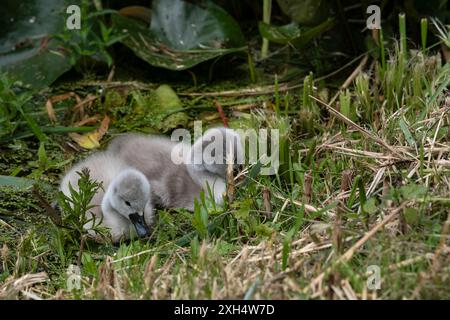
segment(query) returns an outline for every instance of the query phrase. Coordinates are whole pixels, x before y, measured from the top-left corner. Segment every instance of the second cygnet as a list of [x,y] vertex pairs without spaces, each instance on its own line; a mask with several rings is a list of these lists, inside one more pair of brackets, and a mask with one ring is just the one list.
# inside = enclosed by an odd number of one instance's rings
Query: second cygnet
[[[147,178],[152,186],[153,201],[167,208],[184,208],[193,211],[194,207],[194,199],[198,197],[203,190],[208,197],[208,188],[212,191],[216,204],[222,204],[226,188],[227,156],[233,153],[233,165],[235,169],[243,162],[243,150],[239,135],[234,130],[220,127],[209,129],[191,146],[189,142],[175,142],[164,136],[150,136],[135,134],[129,134],[117,137],[110,144],[108,151],[115,156],[121,159],[128,165],[142,172]],[[181,161],[175,161],[174,157],[180,159],[182,156]]]

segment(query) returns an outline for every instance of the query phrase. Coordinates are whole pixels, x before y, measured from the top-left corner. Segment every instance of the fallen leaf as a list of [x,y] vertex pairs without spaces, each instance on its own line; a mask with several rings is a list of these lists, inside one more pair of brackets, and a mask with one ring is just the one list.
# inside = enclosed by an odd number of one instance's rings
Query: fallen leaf
[[100,128],[96,129],[98,130],[99,137],[99,141],[107,131],[109,127],[110,119],[108,116],[105,116],[101,123]]
[[[50,97],[46,102],[46,103],[45,107],[49,118],[52,123],[54,123],[57,121],[53,106],[53,103],[55,103],[66,100],[69,98],[73,97],[77,98],[78,96],[73,92],[69,92],[67,93],[66,93]],[[77,100],[78,101],[79,97]]]
[[69,136],[80,146],[86,149],[94,149],[100,147],[100,141],[107,131],[109,127],[110,119],[108,116],[105,116],[102,121],[100,127],[92,132],[83,135],[76,133],[69,133]]
[[54,124],[56,121],[57,120],[56,117],[53,106],[51,99],[51,98],[47,100],[45,106],[47,114],[51,122]]
[[98,148],[100,145],[98,141],[92,138],[92,133],[83,135],[76,133],[71,132],[73,133],[69,133],[69,136],[80,146],[86,149],[91,149]]

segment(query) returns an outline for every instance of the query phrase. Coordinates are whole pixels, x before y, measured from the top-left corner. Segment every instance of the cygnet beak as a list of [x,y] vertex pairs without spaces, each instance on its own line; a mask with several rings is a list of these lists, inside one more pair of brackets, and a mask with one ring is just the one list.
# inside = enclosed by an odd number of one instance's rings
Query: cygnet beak
[[138,213],[133,213],[129,215],[129,218],[133,224],[136,230],[138,236],[142,238],[150,235],[150,230],[148,226],[146,224],[144,220],[143,215],[139,215]]

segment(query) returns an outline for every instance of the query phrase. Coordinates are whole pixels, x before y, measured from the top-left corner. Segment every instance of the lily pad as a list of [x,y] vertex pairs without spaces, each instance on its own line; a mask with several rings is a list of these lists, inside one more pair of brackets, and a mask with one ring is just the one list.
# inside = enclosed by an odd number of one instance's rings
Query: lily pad
[[65,12],[67,5],[64,0],[32,0],[16,1],[6,0],[0,12],[0,71],[6,72],[15,80],[21,81],[25,85],[35,88],[41,88],[47,86],[57,79],[60,75],[69,70],[71,66],[65,52],[58,48],[55,41],[51,39],[52,35],[63,29]]
[[295,23],[291,23],[287,25],[281,26],[273,26],[263,22],[259,22],[259,30],[261,35],[265,38],[272,42],[282,44],[291,44],[298,48],[302,48],[307,44],[313,39],[317,37],[324,32],[330,29],[334,24],[334,18],[329,18],[329,19],[315,27],[301,27]]
[[144,22],[118,15],[113,15],[113,25],[128,36],[120,41],[132,50],[139,57],[152,65],[172,70],[185,70],[205,61],[228,54],[246,50],[244,37],[237,23],[226,11],[209,1],[204,2],[202,6],[192,4],[182,0],[153,0],[150,28]]

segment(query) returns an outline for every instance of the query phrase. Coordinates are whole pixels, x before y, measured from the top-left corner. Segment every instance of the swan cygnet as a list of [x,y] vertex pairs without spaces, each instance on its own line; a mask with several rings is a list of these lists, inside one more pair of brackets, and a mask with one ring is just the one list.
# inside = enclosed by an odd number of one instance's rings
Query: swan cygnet
[[[93,155],[71,168],[63,178],[59,189],[67,196],[70,197],[69,182],[73,189],[78,190],[78,181],[79,177],[78,172],[85,168],[89,169],[91,179],[102,183],[103,190],[101,187],[91,200],[90,205],[94,206],[87,214],[90,219],[95,216],[95,224],[108,228],[113,242],[116,243],[123,239],[128,239],[136,236],[143,237],[147,236],[151,233],[149,228],[153,223],[154,217],[152,201],[150,196],[151,192],[151,188],[149,182],[143,174],[137,170],[129,167],[121,160],[106,152],[101,152]],[[84,227],[89,230],[89,234],[95,238],[95,232],[91,229],[93,228],[94,220],[90,220]]]
[[[221,145],[217,144],[219,151],[218,158],[222,157],[220,163],[203,162],[202,148],[207,150],[212,141],[221,142],[214,137],[232,139],[235,159],[241,160],[243,156],[240,138],[234,130],[223,128],[214,128],[206,131],[202,137],[198,138],[191,148],[190,143],[173,141],[164,136],[149,136],[137,134],[128,134],[117,137],[109,144],[108,151],[121,159],[128,165],[144,173],[152,186],[152,193],[153,201],[166,208],[183,208],[194,211],[194,199],[199,197],[202,190],[208,196],[208,186],[214,195],[214,199],[217,204],[223,204],[223,196],[226,190],[226,179],[227,165],[225,161],[227,152],[222,151],[227,150],[225,140]],[[171,157],[175,154],[182,159],[177,162]],[[235,169],[242,162],[235,161]]]
[[215,202],[221,204],[223,203],[223,197],[226,191],[226,181],[229,162],[231,162],[234,171],[238,170],[244,162],[244,152],[241,141],[241,138],[235,130],[222,127],[208,129],[200,138],[195,141],[184,161],[192,179],[206,191],[210,187],[214,194]]

